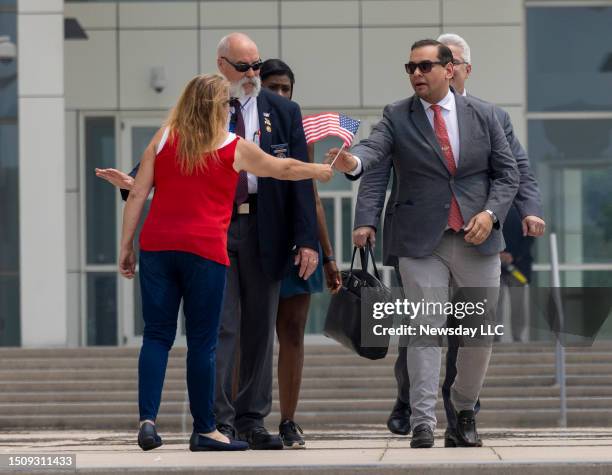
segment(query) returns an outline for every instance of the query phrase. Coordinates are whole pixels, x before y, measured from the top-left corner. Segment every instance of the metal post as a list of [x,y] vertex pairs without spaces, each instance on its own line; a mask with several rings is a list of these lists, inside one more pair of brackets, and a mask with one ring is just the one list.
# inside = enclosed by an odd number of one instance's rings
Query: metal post
[[556,233],[550,233],[550,240],[551,267],[552,281],[552,289],[558,317],[558,331],[556,343],[556,382],[559,386],[560,394],[560,417],[559,424],[561,428],[567,428],[567,412],[566,387],[565,350],[561,342],[564,322],[563,306],[561,297],[560,284],[560,277],[557,238]]

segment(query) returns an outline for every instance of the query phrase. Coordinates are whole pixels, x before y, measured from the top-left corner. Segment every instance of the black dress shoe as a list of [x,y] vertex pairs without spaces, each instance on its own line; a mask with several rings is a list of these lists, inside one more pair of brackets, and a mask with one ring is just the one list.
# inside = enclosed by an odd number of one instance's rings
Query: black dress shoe
[[[446,448],[465,447],[469,447],[473,445],[466,445],[463,440],[458,437],[456,430],[449,427],[446,429],[444,437],[444,445]],[[482,447],[483,444],[481,439],[479,438],[477,444],[473,447]]]
[[408,435],[410,432],[410,420],[411,412],[410,405],[397,398],[391,413],[387,421],[387,426],[390,432],[399,435]]
[[249,447],[254,450],[279,450],[283,449],[283,443],[279,436],[270,434],[263,426],[257,426],[247,431],[239,433],[239,439],[248,443]]
[[482,442],[478,435],[476,427],[475,414],[473,410],[462,410],[457,415],[457,426],[454,434],[456,437],[456,446],[467,447],[478,447],[482,446]]
[[221,433],[227,437],[232,439],[236,439],[236,435],[235,430],[232,426],[225,424],[217,424],[216,429]]
[[419,424],[414,428],[410,445],[413,448],[429,448],[433,447],[434,443],[434,437],[432,429],[426,424]]
[[156,430],[155,425],[149,422],[145,422],[145,423],[141,425],[138,435],[138,445],[142,450],[147,451],[160,447],[162,445],[162,441],[161,437],[157,434]]
[[190,439],[189,448],[191,452],[204,451],[240,451],[247,450],[250,446],[245,442],[237,441],[230,438],[228,443],[222,442],[199,434],[194,432]]

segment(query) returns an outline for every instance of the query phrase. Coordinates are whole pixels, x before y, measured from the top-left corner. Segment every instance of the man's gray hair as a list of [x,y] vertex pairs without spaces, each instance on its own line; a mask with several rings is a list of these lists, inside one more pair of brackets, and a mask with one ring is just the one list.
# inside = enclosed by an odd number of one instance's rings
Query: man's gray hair
[[451,45],[458,47],[462,50],[463,60],[467,63],[471,63],[471,57],[470,48],[468,44],[465,39],[458,35],[453,33],[446,33],[439,36],[437,40],[438,41],[448,46]]
[[227,56],[229,51],[231,36],[231,34],[224,36],[219,42],[217,48],[217,55],[220,56]]
[[233,42],[239,41],[251,43],[256,47],[256,46],[252,39],[247,35],[243,33],[237,32],[233,32],[223,37],[219,42],[217,48],[217,56],[228,56]]

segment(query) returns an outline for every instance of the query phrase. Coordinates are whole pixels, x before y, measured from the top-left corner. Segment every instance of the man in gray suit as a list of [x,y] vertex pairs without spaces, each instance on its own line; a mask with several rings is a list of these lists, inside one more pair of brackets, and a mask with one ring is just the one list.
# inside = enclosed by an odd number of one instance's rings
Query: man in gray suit
[[[500,273],[499,253],[504,247],[500,226],[515,196],[519,181],[518,169],[492,105],[454,94],[449,88],[453,73],[452,52],[436,40],[422,40],[414,44],[406,68],[416,95],[385,107],[383,118],[374,128],[369,138],[361,142],[349,152],[341,151],[334,167],[356,177],[388,156],[393,166],[397,183],[395,197],[394,216],[389,233],[390,253],[398,257],[398,265],[407,297],[414,300],[426,295],[428,301],[449,303],[451,282],[457,287],[478,287],[486,291],[487,312],[495,309]],[[408,372],[410,378],[411,424],[413,428],[411,447],[432,447],[441,355],[441,347],[423,334],[423,328],[444,327],[446,320],[442,315],[419,314],[416,321],[420,324],[406,351]],[[458,349],[457,376],[451,389],[451,401],[457,413],[457,433],[462,445],[479,446],[474,413],[474,407],[484,380],[491,352],[490,340],[485,344],[465,338],[465,347]],[[331,149],[330,156],[339,152]]]
[[[521,216],[523,235],[537,237],[543,235],[545,227],[538,184],[530,167],[528,156],[516,136],[508,113],[495,105],[496,116],[503,128],[520,173],[520,184],[514,203]],[[364,246],[366,241],[374,242],[384,202],[392,164],[389,156],[364,174],[361,179],[356,208],[353,237],[356,246]],[[409,380],[407,370],[405,344],[401,343],[399,349],[394,371],[398,386],[397,398],[386,425],[391,432],[400,435],[407,435],[410,431],[410,421]],[[437,40],[448,46],[453,54],[454,73],[451,85],[457,93],[466,96],[465,83],[472,71],[471,52],[468,43],[458,35],[449,33],[439,36]],[[446,370],[442,393],[444,400],[448,425],[445,437],[445,446],[456,447],[454,432],[456,421],[449,398],[451,386],[455,378],[458,343],[456,337],[449,337],[449,346],[446,356]],[[397,258],[389,253],[388,232],[393,214],[397,179],[394,179],[390,197],[385,210],[383,226],[383,265],[395,266],[397,273]]]

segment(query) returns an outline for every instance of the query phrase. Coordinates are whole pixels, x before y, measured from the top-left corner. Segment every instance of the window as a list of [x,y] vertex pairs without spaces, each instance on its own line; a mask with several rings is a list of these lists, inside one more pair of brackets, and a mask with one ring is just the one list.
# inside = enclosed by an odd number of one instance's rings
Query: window
[[612,7],[533,7],[527,9],[528,82],[528,111],[593,111],[612,110],[612,43],[610,39],[610,30],[612,23]]
[[[0,62],[0,231],[0,346],[20,346],[20,334],[19,237],[19,190],[18,186],[19,174],[18,144],[17,73],[16,61]],[[0,0],[0,36],[9,36],[12,42],[16,42],[16,24],[15,1]]]
[[85,148],[85,167],[83,171],[85,183],[85,218],[86,234],[85,245],[86,261],[85,265],[86,301],[86,331],[85,340],[88,345],[118,345],[118,301],[116,264],[117,258],[117,223],[116,202],[118,193],[115,188],[95,176],[94,168],[116,167],[115,117],[85,117],[84,128]]

